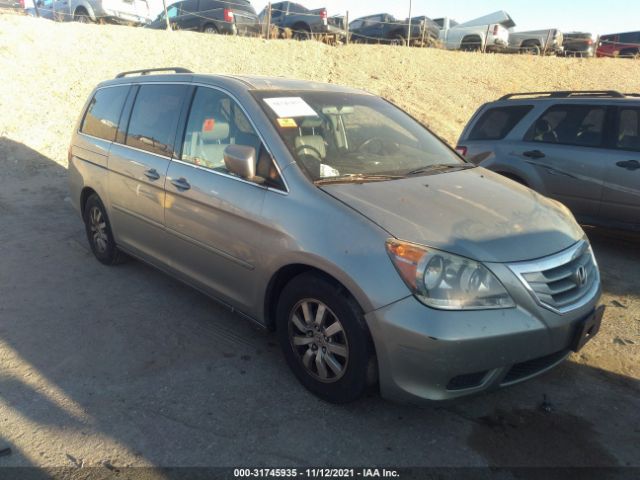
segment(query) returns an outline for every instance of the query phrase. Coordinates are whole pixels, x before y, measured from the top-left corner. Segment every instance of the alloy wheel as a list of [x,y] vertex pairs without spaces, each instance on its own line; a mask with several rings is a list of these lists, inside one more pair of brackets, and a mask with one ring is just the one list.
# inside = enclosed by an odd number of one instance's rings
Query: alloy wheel
[[102,213],[98,207],[95,206],[91,208],[89,216],[90,223],[89,227],[90,227],[91,236],[94,246],[99,253],[104,253],[108,246],[108,239],[106,222]]
[[348,341],[342,323],[326,304],[316,299],[303,299],[294,306],[289,316],[288,330],[290,345],[308,374],[320,381],[326,383],[332,383],[338,381],[344,374],[348,364],[349,356]]

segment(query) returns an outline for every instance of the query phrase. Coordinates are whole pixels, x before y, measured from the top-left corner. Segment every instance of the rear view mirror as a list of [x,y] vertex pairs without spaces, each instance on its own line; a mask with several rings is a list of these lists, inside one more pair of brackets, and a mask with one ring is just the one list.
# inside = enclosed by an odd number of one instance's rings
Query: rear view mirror
[[241,145],[228,145],[224,151],[224,159],[225,165],[228,171],[244,179],[251,179],[255,177],[256,167],[256,153],[255,148]]

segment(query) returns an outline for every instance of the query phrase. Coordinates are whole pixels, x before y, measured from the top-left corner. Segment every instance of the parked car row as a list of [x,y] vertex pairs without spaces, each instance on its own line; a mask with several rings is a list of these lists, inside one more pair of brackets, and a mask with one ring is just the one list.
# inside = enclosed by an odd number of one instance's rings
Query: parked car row
[[[563,56],[640,58],[640,31],[603,35],[598,41],[592,34],[584,32],[563,33],[557,28],[520,32],[514,30],[516,24],[507,12],[499,11],[461,23],[449,18],[431,19],[425,15],[400,20],[387,13],[369,15],[352,20],[347,26],[342,15],[329,16],[326,7],[311,10],[298,3],[287,1],[274,3],[257,14],[249,0],[180,0],[169,5],[165,13],[159,0],[37,0],[38,12],[42,17],[62,21],[122,23],[163,30],[168,24],[174,29],[212,33],[306,40],[316,38],[332,43],[340,43],[349,40],[355,43],[377,43],[394,45],[437,46],[451,50],[538,54]],[[18,0],[30,15],[37,15],[32,0]]]

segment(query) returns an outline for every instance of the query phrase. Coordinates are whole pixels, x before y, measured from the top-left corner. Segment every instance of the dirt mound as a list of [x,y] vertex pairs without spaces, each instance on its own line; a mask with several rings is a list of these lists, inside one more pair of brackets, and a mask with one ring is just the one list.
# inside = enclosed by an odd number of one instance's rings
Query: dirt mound
[[405,108],[450,143],[454,144],[463,127],[479,105],[509,92],[556,89],[615,89],[623,91],[640,91],[640,63],[613,59],[592,60],[480,54],[397,47],[359,45],[331,47],[315,42],[280,41],[216,36],[187,32],[168,32],[118,26],[63,24],[11,14],[0,14],[0,84],[4,92],[0,97],[0,134],[21,142],[64,165],[71,131],[84,101],[97,83],[126,70],[163,66],[182,66],[201,73],[248,73],[310,79],[354,86],[379,94]]

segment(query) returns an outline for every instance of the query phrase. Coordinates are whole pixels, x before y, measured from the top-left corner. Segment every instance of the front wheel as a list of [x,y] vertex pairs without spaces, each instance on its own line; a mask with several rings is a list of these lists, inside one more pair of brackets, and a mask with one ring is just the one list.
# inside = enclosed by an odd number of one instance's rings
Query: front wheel
[[294,278],[284,289],[280,297],[277,309],[277,335],[287,363],[300,382],[311,392],[326,401],[339,404],[351,402],[362,396],[374,376],[375,366],[373,348],[368,329],[358,305],[342,288],[323,276],[307,273]]

